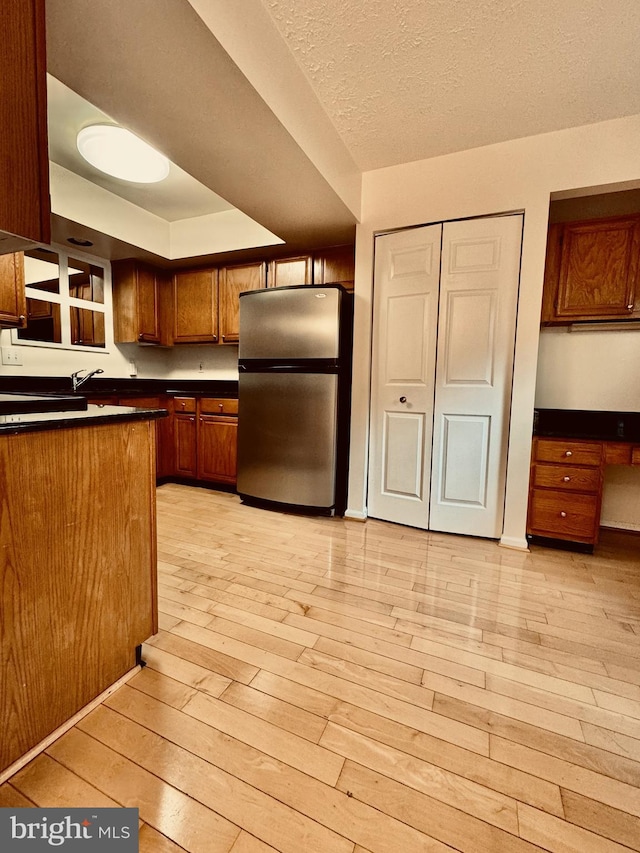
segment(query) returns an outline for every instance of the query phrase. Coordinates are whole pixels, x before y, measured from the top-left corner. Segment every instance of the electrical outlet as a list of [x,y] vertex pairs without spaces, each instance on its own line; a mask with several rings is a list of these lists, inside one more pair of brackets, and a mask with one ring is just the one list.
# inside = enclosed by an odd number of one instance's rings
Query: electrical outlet
[[22,358],[22,354],[19,348],[2,347],[2,364],[7,365],[14,365],[18,366],[23,364]]

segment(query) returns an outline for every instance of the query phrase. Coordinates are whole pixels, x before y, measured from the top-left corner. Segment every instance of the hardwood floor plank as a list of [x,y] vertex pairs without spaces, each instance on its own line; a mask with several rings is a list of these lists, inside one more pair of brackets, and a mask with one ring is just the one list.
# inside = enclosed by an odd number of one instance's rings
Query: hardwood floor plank
[[640,763],[640,740],[597,726],[582,722],[582,727],[586,743],[599,748],[612,752]]
[[558,819],[523,804],[518,804],[518,815],[521,836],[527,840],[540,845],[553,853],[628,853],[628,848],[582,828]]
[[45,753],[41,753],[12,778],[12,785],[39,807],[89,807],[112,808],[121,806],[121,803],[108,796]]
[[326,720],[321,717],[257,690],[253,686],[247,687],[238,683],[232,683],[220,696],[221,700],[250,713],[291,733],[317,743],[326,725]]
[[169,675],[175,680],[213,696],[220,696],[233,681],[229,678],[221,676],[204,666],[194,663],[179,656],[165,651],[158,646],[144,645],[143,659],[148,668],[162,674]]
[[633,849],[640,850],[640,818],[632,816],[568,790],[562,789],[562,798],[566,817],[568,821]]
[[595,770],[579,766],[565,759],[561,759],[520,744],[491,735],[491,757],[495,760],[519,768],[526,766],[530,772],[561,787],[640,818],[640,790],[638,786],[617,780]]
[[346,703],[340,703],[328,718],[331,722],[387,745],[434,764],[443,769],[504,794],[511,798],[523,801],[561,817],[564,815],[559,786],[541,779],[531,774],[478,755],[463,748],[389,720]]
[[159,648],[193,663],[200,665],[225,678],[248,684],[258,671],[258,667],[251,665],[218,651],[194,642],[173,632],[175,630],[186,631],[184,624],[180,621],[171,632],[157,635],[150,639],[144,648],[148,647]]
[[284,853],[297,853],[301,850],[337,853],[352,853],[354,845],[344,838],[262,792],[233,775],[213,765],[195,754],[105,707],[101,707],[82,721],[82,729],[116,752],[129,754],[141,768],[160,767],[163,780],[211,810],[215,809],[236,831],[226,850],[230,849],[241,828]]
[[[338,835],[364,842],[373,853],[393,853],[398,849],[413,851],[442,848],[425,846],[425,840],[398,822],[363,805],[331,787],[281,762],[262,755],[255,749],[220,732],[214,727],[197,720],[185,720],[179,711],[154,709],[152,701],[135,697],[135,691],[121,691],[113,700],[119,711],[142,726],[149,727],[198,756],[237,776],[302,814],[330,827]],[[276,816],[263,816],[264,820],[274,820]],[[327,846],[326,851],[334,851],[335,846]],[[110,720],[104,719],[105,728],[110,725]],[[304,846],[303,851],[319,848]],[[345,846],[340,840],[340,851]]]
[[322,735],[320,743],[355,763],[366,767],[431,797],[475,816],[512,834],[517,834],[517,817],[515,800],[479,784],[394,748],[382,744],[351,730],[330,722]]
[[19,791],[10,783],[6,782],[0,786],[0,808],[29,808],[38,805],[30,800]]
[[138,853],[181,853],[184,849],[169,839],[147,824],[143,824],[139,829],[139,849]]
[[[392,815],[417,829],[429,834],[444,844],[450,844],[463,853],[524,853],[539,853],[540,848],[433,798],[412,789],[394,780],[347,760],[337,786],[358,799]],[[455,848],[447,846],[447,851]]]
[[190,853],[228,853],[239,832],[239,828],[203,804],[107,746],[76,727],[50,746],[47,752],[60,763],[125,806],[138,808],[141,819]]
[[242,830],[236,841],[231,849],[230,853],[272,853],[275,849],[254,836]]

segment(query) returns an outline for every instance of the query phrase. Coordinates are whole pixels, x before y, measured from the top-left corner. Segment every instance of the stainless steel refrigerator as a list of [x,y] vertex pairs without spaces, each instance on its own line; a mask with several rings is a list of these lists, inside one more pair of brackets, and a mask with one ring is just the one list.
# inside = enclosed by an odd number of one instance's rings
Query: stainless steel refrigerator
[[240,296],[238,470],[237,491],[245,502],[263,506],[331,514],[343,514],[346,506],[351,359],[352,295],[339,285],[315,286],[304,285],[243,292]]

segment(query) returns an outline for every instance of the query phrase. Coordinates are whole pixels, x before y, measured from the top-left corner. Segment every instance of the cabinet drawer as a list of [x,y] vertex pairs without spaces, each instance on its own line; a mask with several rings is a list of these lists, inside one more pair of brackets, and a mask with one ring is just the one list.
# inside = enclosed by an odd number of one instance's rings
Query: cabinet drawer
[[214,414],[237,415],[238,411],[238,400],[225,398],[202,398],[200,401],[200,412],[203,414]]
[[557,465],[540,463],[535,465],[534,471],[533,484],[536,487],[550,488],[566,490],[598,493],[600,488],[600,469],[567,465]]
[[196,410],[196,397],[174,397],[174,411],[177,413],[184,413],[195,414]]
[[597,530],[598,496],[577,494],[569,492],[537,489],[532,489],[529,522],[529,532],[545,536],[569,539],[580,541],[595,541]]
[[118,402],[119,405],[141,408],[161,408],[159,397],[142,397],[128,396],[126,397],[119,397]]
[[535,453],[535,461],[550,462],[560,462],[574,465],[589,465],[600,466],[602,457],[602,444],[597,442],[581,442],[569,440],[537,439]]

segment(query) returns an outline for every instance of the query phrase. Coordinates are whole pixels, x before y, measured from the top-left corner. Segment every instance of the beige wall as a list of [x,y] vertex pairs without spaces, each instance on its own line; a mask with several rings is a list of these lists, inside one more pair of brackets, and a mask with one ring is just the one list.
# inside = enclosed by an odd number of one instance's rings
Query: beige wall
[[503,545],[526,548],[525,530],[529,461],[539,341],[539,321],[550,194],[578,190],[622,189],[640,186],[640,115],[627,118],[523,139],[366,173],[363,179],[362,221],[357,232],[356,259],[356,307],[354,353],[354,380],[348,514],[353,517],[366,517],[366,502],[372,294],[373,249],[375,232],[446,220],[524,210],[523,254],[516,340]]

